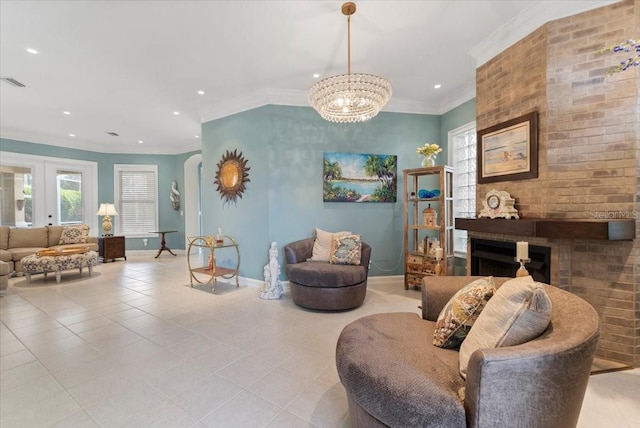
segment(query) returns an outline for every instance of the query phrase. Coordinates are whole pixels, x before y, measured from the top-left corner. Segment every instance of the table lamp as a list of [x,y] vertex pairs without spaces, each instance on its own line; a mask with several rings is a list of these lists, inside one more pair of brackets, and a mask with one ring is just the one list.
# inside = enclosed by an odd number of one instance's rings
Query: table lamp
[[112,228],[111,217],[112,215],[116,216],[119,214],[115,208],[114,204],[108,203],[101,203],[96,215],[100,216],[104,216],[102,226],[104,232],[104,236],[112,236],[111,232]]

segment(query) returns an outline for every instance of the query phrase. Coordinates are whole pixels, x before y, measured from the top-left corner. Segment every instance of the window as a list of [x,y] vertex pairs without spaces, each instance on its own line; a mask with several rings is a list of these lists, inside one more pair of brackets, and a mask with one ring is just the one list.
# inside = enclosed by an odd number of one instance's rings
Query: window
[[150,237],[149,232],[158,230],[158,202],[157,165],[114,165],[114,186],[117,210],[116,225],[118,233],[130,237]]
[[[453,213],[455,217],[474,217],[476,213],[476,171],[477,167],[476,154],[476,134],[475,121],[448,132],[449,163],[454,167],[453,189],[454,201]],[[454,230],[454,251],[456,256],[466,258],[467,250],[467,232],[463,230]]]
[[97,204],[98,163],[94,162],[70,159],[0,151],[0,224],[18,227],[39,227],[47,225],[58,225],[86,223],[93,231],[98,230]]
[[56,200],[57,208],[57,224],[61,225],[82,224],[84,216],[83,209],[82,176],[82,172],[59,170],[56,173],[56,182],[57,196]]

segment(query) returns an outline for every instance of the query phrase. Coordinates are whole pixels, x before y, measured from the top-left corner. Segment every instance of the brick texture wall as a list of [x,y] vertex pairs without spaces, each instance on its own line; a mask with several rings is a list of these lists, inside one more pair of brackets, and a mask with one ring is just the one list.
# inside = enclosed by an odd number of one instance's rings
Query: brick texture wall
[[[477,189],[478,202],[490,189],[506,190],[516,199],[516,205],[522,217],[584,218],[636,218],[636,238],[640,237],[640,74],[637,67],[608,77],[606,70],[623,58],[618,54],[597,55],[599,49],[631,38],[640,39],[640,1],[626,0],[618,3],[548,23],[478,68],[476,76],[477,92],[477,129],[481,130],[532,111],[539,111],[538,178],[479,185]],[[602,319],[602,332],[597,355],[640,367],[640,240],[617,242],[589,240],[556,240],[534,239],[531,243],[552,247],[552,282],[581,296],[595,307]],[[513,241],[523,238],[503,235],[470,234],[477,237]]]

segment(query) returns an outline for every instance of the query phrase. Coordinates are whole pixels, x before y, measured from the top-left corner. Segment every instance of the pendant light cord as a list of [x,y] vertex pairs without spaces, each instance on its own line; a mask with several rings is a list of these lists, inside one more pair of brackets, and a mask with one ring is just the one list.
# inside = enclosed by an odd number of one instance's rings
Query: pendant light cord
[[351,16],[349,15],[347,20],[348,24],[348,75],[351,75],[351,39],[350,24],[350,20]]

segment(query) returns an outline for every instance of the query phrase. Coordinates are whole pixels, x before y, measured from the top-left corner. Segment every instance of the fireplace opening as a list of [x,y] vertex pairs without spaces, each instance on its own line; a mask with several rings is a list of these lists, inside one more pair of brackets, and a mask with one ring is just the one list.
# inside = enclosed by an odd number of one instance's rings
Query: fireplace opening
[[[515,261],[516,251],[516,242],[509,242],[488,240],[472,238],[470,243],[471,269],[471,275],[514,277],[516,272],[520,265]],[[550,284],[551,276],[551,248],[542,246],[529,245],[529,255],[531,262],[526,264],[525,266],[535,281]]]

